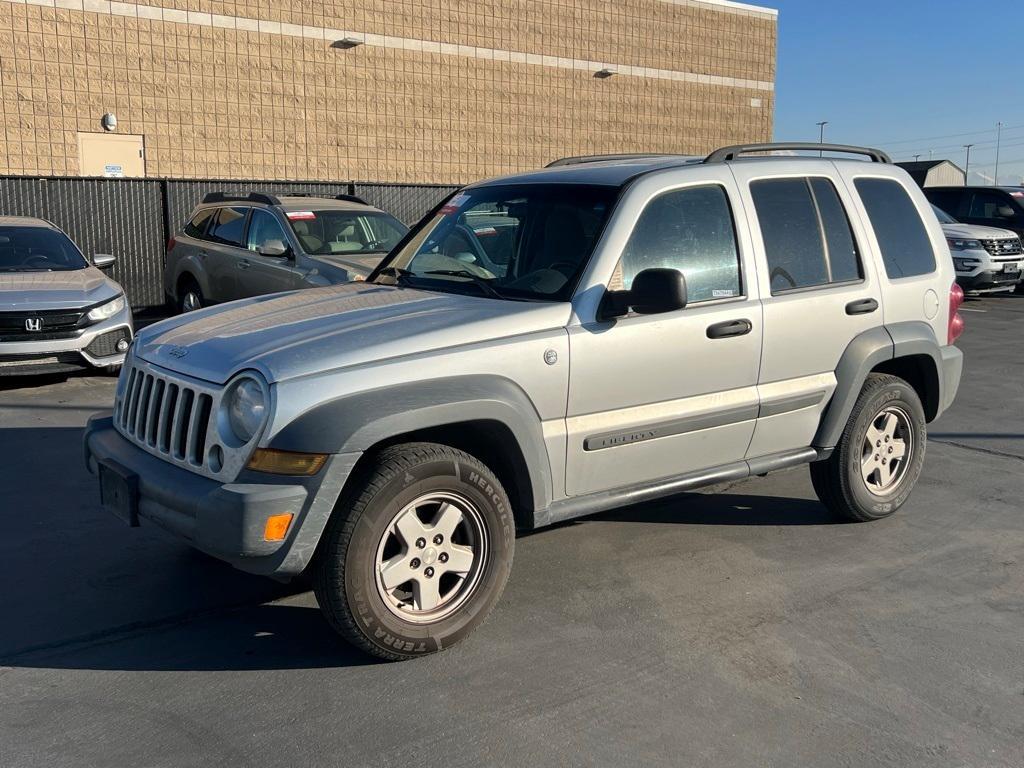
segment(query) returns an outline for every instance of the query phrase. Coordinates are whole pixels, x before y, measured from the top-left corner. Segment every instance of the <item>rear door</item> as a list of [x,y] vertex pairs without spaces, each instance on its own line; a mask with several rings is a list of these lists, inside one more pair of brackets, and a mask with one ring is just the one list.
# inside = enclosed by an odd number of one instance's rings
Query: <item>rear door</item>
[[213,296],[207,297],[217,302],[228,301],[241,298],[245,295],[242,288],[239,263],[248,254],[243,245],[247,217],[250,209],[248,206],[227,206],[219,209],[207,232],[207,247],[206,268]]
[[[705,166],[671,174],[652,174],[638,180],[615,212],[601,253],[578,290],[575,304],[578,321],[569,325],[571,359],[568,403],[566,492],[571,496],[662,480],[742,460],[753,433],[758,404],[756,388],[762,333],[761,310],[746,227],[738,226],[733,211],[740,210],[735,183],[722,167]],[[596,305],[606,290],[628,289],[638,271],[654,267],[679,269],[687,279],[688,305],[679,311],[650,315],[631,314],[609,322],[596,321]]]
[[880,284],[863,247],[865,234],[858,218],[850,214],[853,199],[830,161],[804,161],[788,164],[779,159],[766,163],[740,163],[730,164],[743,196],[756,249],[764,315],[764,339],[758,383],[760,413],[747,456],[752,459],[811,446],[822,413],[836,386],[835,370],[849,343],[859,334],[883,323]]
[[272,213],[264,209],[254,208],[251,213],[247,231],[246,246],[247,254],[239,260],[239,288],[241,296],[246,297],[296,289],[303,287],[303,272],[296,266],[296,254],[291,251],[282,256],[263,255],[258,251],[269,242],[277,241],[287,246],[289,241],[280,222]]

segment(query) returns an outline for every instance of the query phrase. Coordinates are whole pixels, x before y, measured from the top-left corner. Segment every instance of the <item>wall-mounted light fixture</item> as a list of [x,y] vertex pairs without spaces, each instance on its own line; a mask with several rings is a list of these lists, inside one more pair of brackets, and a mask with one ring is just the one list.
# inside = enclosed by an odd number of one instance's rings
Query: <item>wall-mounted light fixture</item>
[[351,36],[347,36],[332,43],[330,47],[341,49],[349,49],[357,47],[364,44],[365,41],[361,38]]
[[603,79],[609,78],[617,74],[617,71],[611,68],[602,68],[594,73],[594,77],[598,78]]
[[117,129],[117,117],[112,113],[105,113],[101,119],[101,127],[106,131],[111,132]]

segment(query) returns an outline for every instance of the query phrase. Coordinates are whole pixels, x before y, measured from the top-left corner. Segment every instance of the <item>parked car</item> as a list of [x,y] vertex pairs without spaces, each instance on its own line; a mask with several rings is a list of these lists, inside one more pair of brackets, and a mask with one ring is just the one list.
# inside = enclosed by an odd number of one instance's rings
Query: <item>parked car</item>
[[1011,231],[961,223],[934,204],[933,208],[945,234],[952,256],[958,282],[965,291],[978,292],[1001,290],[1013,290],[1024,277],[1024,260],[1020,238]]
[[[309,572],[319,603],[334,628],[368,653],[399,660],[447,648],[467,636],[497,603],[511,568],[516,532],[690,489],[808,463],[817,496],[838,516],[862,522],[889,516],[906,502],[922,470],[928,423],[950,406],[959,385],[963,357],[954,343],[963,329],[958,286],[942,230],[919,187],[880,151],[826,145],[826,151],[866,153],[875,162],[745,154],[820,145],[782,144],[724,148],[701,160],[667,156],[585,161],[468,185],[428,216],[366,281],[234,304],[164,321],[141,332],[117,386],[113,415],[91,419],[85,437],[87,464],[98,476],[104,506],[129,523],[151,522],[241,569],[285,579]],[[510,250],[496,273],[481,256],[488,227],[511,227]]]
[[[929,200],[962,224],[990,227],[1010,231],[1020,238],[1024,239],[1024,187],[962,186],[964,187],[931,187],[923,189]],[[1024,292],[1024,283],[1018,282],[1017,293]],[[997,256],[1006,254],[992,254]]]
[[131,311],[121,286],[101,272],[116,261],[112,254],[95,254],[90,262],[68,236],[53,224],[36,217],[0,217],[0,375],[69,372],[91,369],[115,370],[122,364],[133,335],[133,325]]
[[208,193],[180,232],[168,242],[164,282],[169,302],[183,313],[208,305],[271,293],[341,283],[364,279],[409,230],[401,221],[349,194],[327,199],[294,193],[278,196],[261,193],[238,195]]

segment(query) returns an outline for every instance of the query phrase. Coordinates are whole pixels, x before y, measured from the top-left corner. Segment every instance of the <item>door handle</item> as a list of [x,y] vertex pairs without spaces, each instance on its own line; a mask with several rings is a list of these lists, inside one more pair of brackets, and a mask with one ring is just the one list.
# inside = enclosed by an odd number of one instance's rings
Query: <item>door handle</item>
[[238,268],[243,270],[250,268],[251,264],[248,260],[242,258],[237,264]]
[[877,300],[871,298],[867,298],[853,301],[847,304],[845,309],[847,315],[852,315],[867,314],[875,311],[879,307]]
[[744,319],[740,319],[713,324],[707,328],[706,334],[709,339],[715,339],[735,337],[745,335],[751,332],[753,326],[749,320]]

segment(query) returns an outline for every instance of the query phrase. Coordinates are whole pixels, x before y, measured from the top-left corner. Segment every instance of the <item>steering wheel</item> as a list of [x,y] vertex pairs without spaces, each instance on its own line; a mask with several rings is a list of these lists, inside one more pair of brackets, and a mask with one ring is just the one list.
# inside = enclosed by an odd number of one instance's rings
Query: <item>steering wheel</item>
[[792,288],[797,288],[798,286],[796,282],[793,278],[790,273],[781,267],[777,266],[772,270],[769,281],[774,282],[776,276],[780,277],[789,283]]
[[34,254],[27,257],[25,261],[26,266],[31,266],[33,262],[41,262],[42,266],[47,266],[51,263],[49,257],[42,255],[38,254]]

